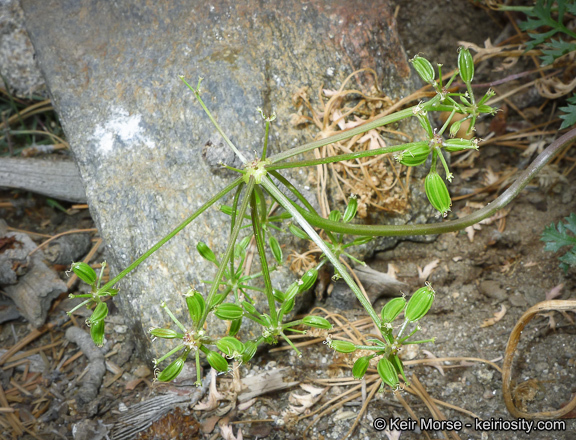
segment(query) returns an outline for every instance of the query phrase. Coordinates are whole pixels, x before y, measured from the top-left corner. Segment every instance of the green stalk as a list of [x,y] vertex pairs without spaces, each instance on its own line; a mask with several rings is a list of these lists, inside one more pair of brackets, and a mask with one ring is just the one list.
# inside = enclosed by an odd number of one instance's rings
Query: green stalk
[[241,183],[243,182],[241,177],[239,177],[214,196],[194,213],[179,225],[171,232],[159,241],[151,248],[129,266],[98,290],[101,291],[105,291],[110,288],[138,266],[151,255],[182,230],[190,223],[211,206],[218,200],[223,197],[229,192]]
[[203,78],[200,78],[198,84],[197,88],[193,88],[184,78],[182,75],[180,78],[184,83],[193,93],[214,126],[227,144],[241,160],[244,164],[248,161],[230,140],[223,131],[217,121],[213,117],[201,98],[200,95],[200,84]]
[[[210,304],[212,304],[213,297],[219,289],[219,285],[225,270],[226,264],[230,258],[233,258],[234,247],[242,224],[242,220],[247,209],[250,200],[254,185],[254,179],[251,175],[238,215],[241,220],[237,221],[231,234],[229,243],[214,279],[214,283],[213,283],[206,300],[206,307],[200,319],[196,324],[196,330],[201,329],[205,321],[210,310]],[[240,181],[241,177],[237,180]]]
[[310,212],[318,214],[315,209],[308,201],[298,190],[295,186],[282,175],[276,171],[270,171],[270,174],[278,180],[299,199]]
[[[413,116],[413,110],[415,106],[382,117],[349,130],[344,131],[335,135],[322,139],[276,154],[269,157],[272,163],[275,163],[303,153],[329,144],[348,139],[352,137],[366,132],[372,129],[376,128],[408,118]],[[440,98],[436,96],[421,106],[425,110],[437,110],[434,106],[438,104]]]
[[256,197],[254,191],[251,198],[251,206],[252,222],[255,240],[260,258],[262,273],[265,285],[265,293],[268,300],[271,320],[274,327],[278,326],[278,317],[276,309],[275,299],[272,292],[273,289],[267,262],[265,247],[259,215],[256,204]]
[[[270,171],[270,173],[273,176],[283,184],[285,185],[287,189],[291,191],[304,205],[310,212],[316,214],[318,217],[319,215],[315,209],[308,201],[298,190],[294,185],[279,173],[276,171]],[[330,231],[326,231],[327,237],[333,242],[331,243],[336,243],[336,239]]]
[[298,356],[298,357],[302,357],[302,355],[301,353],[288,337],[283,333],[280,333],[280,334],[289,345],[291,346]]
[[576,129],[572,129],[549,145],[520,175],[508,189],[492,202],[483,208],[469,215],[459,219],[432,224],[402,225],[353,225],[330,221],[307,211],[296,205],[291,205],[310,225],[334,232],[364,236],[395,236],[428,235],[446,233],[460,230],[477,223],[493,215],[512,201],[539,171],[557,155],[572,143],[576,138]]
[[268,171],[283,169],[318,165],[343,161],[346,160],[352,160],[360,158],[380,155],[404,150],[417,143],[407,143],[383,148],[338,155],[324,158],[290,162],[283,162],[265,166]]
[[273,183],[267,175],[262,181],[262,184],[272,197],[291,214],[298,223],[326,256],[335,268],[350,287],[360,302],[377,326],[380,327],[381,323],[380,317],[373,308],[369,300],[365,298],[363,294],[350,275],[342,264],[316,232],[312,226],[308,223],[300,212],[301,208],[295,206],[291,202]]
[[267,117],[265,120],[265,129],[264,144],[262,153],[261,157],[261,161],[266,159],[268,142],[269,129],[270,125],[270,122]]
[[183,349],[186,346],[183,344],[178,345],[178,346],[171,350],[159,359],[154,359],[153,361],[156,366],[169,357],[174,354]]
[[[242,183],[238,188],[233,200],[233,204],[232,206],[233,212],[231,218],[231,224],[230,233],[232,234],[235,225],[236,219],[236,212],[239,198],[244,182],[242,182]],[[234,258],[230,258],[230,278],[234,277],[235,272],[234,267]]]

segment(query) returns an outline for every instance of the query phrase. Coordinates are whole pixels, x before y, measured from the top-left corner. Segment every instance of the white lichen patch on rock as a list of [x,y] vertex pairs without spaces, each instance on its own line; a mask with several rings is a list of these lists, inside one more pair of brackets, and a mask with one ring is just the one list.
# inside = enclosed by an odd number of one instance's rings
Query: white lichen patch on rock
[[94,130],[93,137],[97,143],[98,149],[100,153],[107,155],[120,146],[126,148],[130,148],[137,144],[143,144],[152,149],[156,146],[153,140],[147,138],[145,131],[141,125],[141,115],[137,114],[130,115],[127,111],[121,108],[112,108],[109,113],[110,115],[109,119],[102,124],[97,124]]

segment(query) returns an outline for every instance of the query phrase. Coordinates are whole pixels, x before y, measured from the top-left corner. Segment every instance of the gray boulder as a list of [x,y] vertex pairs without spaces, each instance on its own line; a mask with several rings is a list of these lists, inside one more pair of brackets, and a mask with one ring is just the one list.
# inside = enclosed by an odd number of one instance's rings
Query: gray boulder
[[[217,0],[208,3],[183,0],[160,2],[86,0],[22,0],[27,26],[45,79],[76,159],[84,183],[91,212],[106,243],[110,266],[118,273],[191,214],[230,180],[214,166],[213,154],[207,154],[205,146],[209,141],[216,146],[222,141],[193,96],[177,77],[182,74],[194,85],[198,77],[203,77],[203,98],[234,144],[248,157],[261,150],[263,123],[255,108],[262,107],[265,113],[277,112],[278,119],[273,123],[269,147],[273,154],[310,140],[310,131],[297,130],[289,123],[293,110],[291,97],[300,86],[337,88],[350,73],[365,66],[375,69],[383,82],[380,87],[394,97],[405,96],[416,87],[396,31],[391,5],[387,0],[371,2],[343,0],[331,1],[236,2]],[[139,353],[154,356],[164,353],[168,346],[158,343],[152,345],[145,331],[152,326],[163,326],[170,320],[159,306],[163,299],[176,314],[186,314],[181,296],[191,285],[207,291],[201,280],[209,279],[215,271],[194,250],[200,239],[220,253],[225,249],[229,229],[226,216],[214,208],[195,221],[120,283],[121,293],[115,299],[138,339]],[[287,287],[294,277],[286,268],[278,276],[278,287]],[[223,327],[211,324],[211,331],[223,331]],[[285,173],[298,183],[298,174]]]

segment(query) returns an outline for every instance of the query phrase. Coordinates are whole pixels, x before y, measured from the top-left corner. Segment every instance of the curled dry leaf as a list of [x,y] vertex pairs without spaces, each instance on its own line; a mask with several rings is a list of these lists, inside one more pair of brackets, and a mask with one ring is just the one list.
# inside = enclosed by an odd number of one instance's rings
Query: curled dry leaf
[[389,262],[388,267],[386,274],[387,275],[392,278],[396,280],[397,280],[397,278],[396,273],[398,272],[398,268],[394,265],[391,262],[390,264]]
[[496,323],[502,319],[505,315],[507,311],[506,305],[502,305],[500,311],[495,313],[493,318],[486,319],[482,324],[480,327],[482,328],[494,325]]
[[554,316],[554,311],[550,311],[552,312],[540,313],[537,316],[548,318],[548,326],[551,330],[555,330],[556,326],[556,322]]
[[547,301],[552,300],[557,297],[561,295],[562,291],[563,286],[564,288],[564,283],[561,283],[553,288],[545,294],[545,298]]
[[[439,362],[430,362],[427,364],[435,368],[439,371],[442,376],[445,376],[444,370],[441,363]],[[427,358],[432,360],[437,358],[434,354],[427,350],[421,350],[423,351],[421,352],[425,354]]]
[[[301,388],[309,394],[302,395],[296,394],[294,392],[290,394],[289,399],[291,404],[289,407],[290,412],[298,414],[303,414],[306,410],[314,405],[324,394],[328,388],[318,388],[313,386],[309,384],[300,384]],[[301,405],[299,406],[293,406],[295,405]]]
[[200,402],[193,408],[198,411],[205,410],[209,411],[218,408],[218,402],[222,400],[226,400],[226,396],[218,391],[216,385],[216,379],[217,373],[215,369],[211,369],[211,379],[209,387],[209,392],[208,399],[204,402]]
[[401,431],[396,430],[392,430],[390,431],[386,429],[383,431],[386,436],[387,436],[388,440],[398,440],[400,439]]
[[220,428],[221,434],[223,439],[226,440],[243,440],[243,437],[241,429],[239,428],[236,436],[234,436],[232,428],[229,424],[225,424],[227,425],[221,425]]
[[436,259],[429,263],[422,269],[418,266],[418,273],[419,279],[421,282],[425,282],[428,278],[432,272],[438,265],[440,260]]

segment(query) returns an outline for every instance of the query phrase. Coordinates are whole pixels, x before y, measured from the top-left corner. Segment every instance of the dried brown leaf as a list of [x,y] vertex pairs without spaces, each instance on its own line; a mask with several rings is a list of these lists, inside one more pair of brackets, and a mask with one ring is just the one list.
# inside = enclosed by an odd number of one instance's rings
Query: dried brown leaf
[[563,287],[564,287],[564,283],[561,283],[553,288],[545,294],[545,298],[548,302],[548,300],[552,300],[557,297],[561,295]]
[[494,318],[490,318],[485,320],[480,327],[482,328],[494,325],[496,323],[502,319],[505,315],[507,311],[507,309],[505,305],[501,305],[501,310],[498,312],[494,313]]
[[436,259],[429,263],[422,269],[418,266],[418,273],[419,279],[421,282],[425,282],[428,278],[432,272],[438,265],[440,261],[439,259]]

